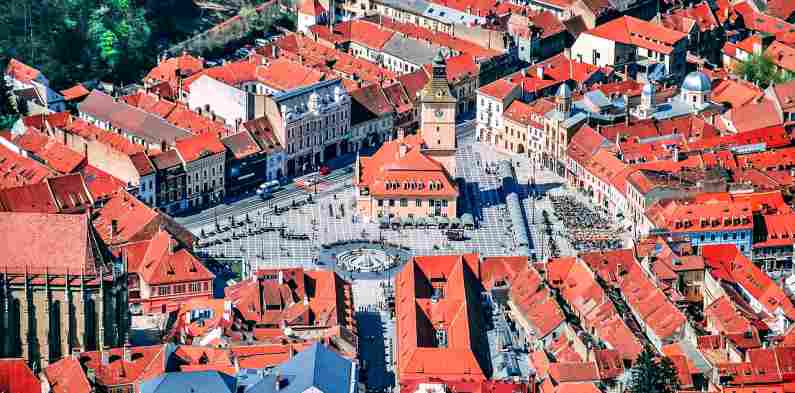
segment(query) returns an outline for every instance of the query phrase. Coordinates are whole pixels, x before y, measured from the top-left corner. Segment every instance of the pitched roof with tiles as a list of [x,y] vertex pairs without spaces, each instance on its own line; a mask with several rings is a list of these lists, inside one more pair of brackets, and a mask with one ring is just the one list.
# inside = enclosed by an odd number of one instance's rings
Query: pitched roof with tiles
[[[42,273],[47,269],[52,272],[63,272],[67,270],[74,272],[84,271],[91,273],[97,271],[100,257],[97,253],[96,245],[89,233],[92,229],[87,214],[67,214],[15,213],[0,213],[0,232],[2,240],[0,251],[4,257],[4,268],[15,271],[27,270]],[[55,251],[57,258],[52,257]],[[19,247],[22,243],[26,247]]]
[[[0,391],[11,393],[37,393],[41,392],[41,385],[39,381],[27,365],[26,360],[19,358],[17,359],[11,358],[0,359]],[[75,393],[83,393],[76,390]],[[53,393],[62,393],[57,391]]]
[[774,35],[782,33],[795,31],[795,25],[792,24],[778,18],[758,11],[747,1],[743,1],[733,6],[733,8],[738,14],[742,15],[745,27],[754,31]]
[[75,357],[67,356],[47,366],[42,372],[50,387],[52,393],[91,393],[93,390],[84,372],[80,363]]
[[249,131],[245,130],[244,131],[222,138],[221,141],[227,150],[237,159],[242,159],[254,154],[260,153],[262,150],[256,142]]
[[552,331],[565,322],[565,317],[560,307],[552,296],[551,290],[541,285],[543,280],[539,274],[535,269],[528,269],[526,273],[522,274],[515,278],[511,284],[510,292],[511,300],[516,306],[523,316],[532,326],[535,331],[535,336],[539,338],[549,335]]
[[38,162],[26,157],[17,154],[4,146],[0,146],[0,188],[4,188],[38,183],[55,173],[53,171]]
[[[110,246],[128,242],[134,240],[143,240],[137,238],[148,226],[152,226],[158,214],[158,213],[134,197],[124,190],[119,190],[99,209],[93,221],[96,229],[103,241]],[[116,231],[111,234],[111,227],[114,222],[116,223]]]
[[595,75],[600,73],[607,78],[612,74],[613,70],[609,67],[600,67],[572,59],[567,57],[562,53],[556,55],[534,66],[544,68],[544,78],[547,78],[559,81],[565,81],[572,80],[578,83],[584,83],[588,81]]
[[456,185],[441,164],[423,152],[421,147],[424,143],[418,135],[411,135],[404,138],[393,140],[383,144],[373,156],[360,158],[360,177],[354,181],[361,187],[367,187],[371,195],[379,197],[394,196],[457,197],[458,193]]
[[87,187],[94,201],[103,201],[109,198],[114,193],[122,189],[126,189],[127,183],[91,165],[87,165],[79,172],[82,174]]
[[[395,288],[397,330],[396,354],[400,381],[432,376],[437,378],[458,380],[463,377],[476,381],[484,381],[486,377],[481,361],[472,345],[483,331],[471,313],[479,308],[479,300],[470,296],[477,285],[478,256],[473,254],[413,257],[396,277]],[[445,330],[447,343],[443,346],[434,344],[434,332],[439,329]],[[443,296],[435,297],[431,282],[442,285]]]
[[387,17],[379,17],[379,25],[386,29],[401,33],[404,36],[449,49],[457,53],[463,53],[468,54],[478,59],[486,59],[503,54],[498,50],[487,48],[477,44],[440,31],[435,31],[415,24],[403,23]]
[[795,48],[776,41],[775,41],[769,45],[765,51],[765,53],[772,61],[778,67],[791,73],[795,71]]
[[60,92],[64,99],[68,101],[82,98],[91,93],[83,84],[78,84],[70,88],[63,90]]
[[711,101],[719,103],[728,103],[733,109],[753,102],[764,96],[762,90],[752,84],[738,80],[727,79],[713,80],[713,87],[711,95]]
[[519,86],[507,80],[503,79],[500,79],[479,88],[478,92],[493,98],[500,100],[505,100],[508,96],[516,91]]
[[62,124],[52,125],[62,130],[67,133],[77,135],[88,140],[95,140],[104,145],[124,154],[129,155],[144,151],[144,147],[132,142],[127,138],[114,132],[104,130],[82,119],[69,115],[67,119]]
[[327,12],[319,0],[302,0],[299,6],[297,11],[301,14],[306,15],[317,17],[322,15]]
[[586,34],[592,35],[628,45],[632,45],[662,53],[669,54],[674,50],[674,46],[680,41],[686,38],[686,34],[643,20],[629,16],[623,16],[609,22],[599,25],[592,29],[587,31]]
[[[185,282],[207,281],[214,279],[215,275],[208,270],[199,260],[186,249],[178,247],[177,241],[166,230],[159,230],[150,240],[146,240],[147,245],[144,252],[130,254],[127,258],[129,270],[138,274],[141,279],[149,285],[158,285]],[[137,247],[133,242],[129,247],[133,247],[139,250],[144,247]]]
[[32,129],[28,129],[25,133],[14,138],[13,142],[22,149],[33,154],[44,162],[47,166],[60,173],[64,174],[73,172],[86,162],[86,157],[70,149],[62,143],[41,133]]
[[537,129],[543,129],[542,120],[539,114],[534,111],[532,105],[523,102],[519,100],[514,100],[505,110],[503,114],[504,119],[510,120],[519,124],[533,127]]
[[207,133],[182,139],[176,141],[176,149],[183,161],[187,163],[206,157],[218,154],[224,153],[226,148],[217,134],[211,133]]
[[643,322],[659,340],[664,341],[683,333],[688,319],[670,302],[662,291],[646,274],[637,262],[626,266],[626,274],[620,277],[620,284],[621,290],[628,304]]
[[[100,386],[110,386],[136,384],[148,379],[162,374],[166,371],[167,357],[167,345],[154,345],[125,348],[115,348],[104,351],[107,358],[107,363],[103,364],[103,356],[101,351],[81,352],[78,359],[83,366],[94,370],[96,381]],[[130,350],[129,360],[124,358],[124,350]]]
[[756,266],[733,245],[709,245],[702,247],[702,253],[710,268],[716,271],[720,277],[728,278],[733,282],[745,289],[751,296],[757,300],[770,316],[775,316],[779,309],[791,320],[795,320],[795,306],[781,287],[776,284],[769,276]]
[[176,139],[192,135],[188,131],[170,124],[164,119],[133,106],[127,104],[122,101],[117,101],[112,97],[95,89],[79,106],[79,111],[84,114],[109,123],[114,127],[120,129],[125,132],[130,133],[152,144],[159,144],[162,140],[171,143]]
[[19,81],[23,83],[29,83],[37,78],[41,75],[40,71],[14,58],[10,59],[5,71],[5,75],[9,77]]
[[188,53],[184,53],[179,56],[169,58],[160,62],[153,68],[149,72],[144,79],[154,81],[175,82],[181,77],[185,78],[202,70],[204,66],[202,59],[194,57]]

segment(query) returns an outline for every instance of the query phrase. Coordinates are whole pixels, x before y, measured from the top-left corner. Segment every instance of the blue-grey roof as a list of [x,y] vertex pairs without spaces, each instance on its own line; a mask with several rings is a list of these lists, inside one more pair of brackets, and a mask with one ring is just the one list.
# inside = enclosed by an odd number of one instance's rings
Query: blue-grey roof
[[[314,387],[324,393],[347,393],[352,391],[351,386],[355,384],[357,378],[354,363],[321,344],[315,343],[309,348],[301,352],[269,374],[262,377],[260,381],[248,387],[244,393],[296,393],[301,393],[312,387]],[[276,376],[282,381],[280,390],[276,389]]]
[[436,56],[440,51],[449,56],[449,50],[443,47],[425,42],[416,39],[395,34],[386,42],[382,50],[385,53],[420,67],[425,64],[431,64]]
[[590,91],[584,94],[584,98],[587,102],[596,107],[603,109],[610,107],[612,104],[608,97],[600,90],[593,90],[595,91]]
[[422,16],[447,24],[460,24],[464,25],[482,22],[484,18],[471,15],[455,9],[423,0],[376,0],[375,2],[406,12]]
[[190,372],[169,372],[143,382],[140,388],[140,393],[236,393],[236,379],[228,375],[215,371],[192,371]]
[[686,76],[684,80],[681,88],[683,91],[698,92],[707,92],[711,90],[711,81],[703,72],[695,71],[690,73]]
[[294,97],[328,86],[336,84],[341,84],[341,79],[337,78],[317,82],[311,85],[292,90],[286,93],[278,94],[273,96],[273,100],[277,103],[279,103],[288,99]]

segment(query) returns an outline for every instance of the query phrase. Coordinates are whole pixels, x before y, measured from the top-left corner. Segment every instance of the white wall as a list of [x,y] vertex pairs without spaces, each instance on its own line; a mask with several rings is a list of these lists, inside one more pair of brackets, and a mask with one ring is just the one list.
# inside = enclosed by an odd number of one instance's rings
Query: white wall
[[[608,66],[613,66],[615,61],[615,49],[616,45],[613,41],[585,33],[581,33],[571,48],[572,58],[588,64],[593,64],[601,67]],[[593,61],[593,53],[594,49],[598,51],[600,55],[596,62]]]
[[222,117],[229,125],[234,126],[237,118],[243,121],[250,120],[247,108],[248,93],[207,76],[203,75],[190,85],[190,93],[188,99],[188,106],[193,110],[206,110],[207,106],[217,115]]

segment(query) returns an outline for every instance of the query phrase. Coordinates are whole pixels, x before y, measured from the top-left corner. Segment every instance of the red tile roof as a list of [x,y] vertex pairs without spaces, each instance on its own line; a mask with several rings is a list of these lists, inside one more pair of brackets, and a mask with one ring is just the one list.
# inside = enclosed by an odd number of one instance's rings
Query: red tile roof
[[[178,246],[178,242],[166,230],[160,230],[148,241],[144,252],[128,256],[128,270],[137,273],[141,279],[149,285],[155,285],[185,282],[207,281],[214,279],[215,275],[208,270],[200,261],[187,250]],[[138,248],[133,242],[130,246]]]
[[[371,195],[379,197],[392,196],[407,196],[442,197],[453,198],[458,196],[456,185],[440,163],[422,152],[423,140],[417,135],[411,135],[402,139],[398,139],[386,142],[372,157],[360,157],[360,177],[354,181],[361,187],[367,187]],[[401,156],[401,148],[405,148],[405,154]]]
[[600,25],[586,32],[588,34],[628,45],[632,45],[652,50],[658,52],[668,54],[672,52],[676,43],[686,38],[686,34],[649,22],[629,16],[623,16],[608,22]]
[[777,285],[770,277],[755,265],[733,245],[710,245],[702,247],[702,253],[710,268],[720,277],[734,282],[746,290],[751,296],[757,300],[770,316],[776,315],[776,311],[780,310],[791,320],[795,320],[795,307],[782,288]]
[[146,75],[145,80],[154,81],[160,81],[176,83],[180,77],[185,78],[190,76],[204,69],[203,59],[194,57],[184,52],[182,55],[161,61]]
[[778,18],[758,12],[746,1],[738,3],[734,6],[734,10],[738,13],[743,16],[743,21],[746,28],[755,31],[774,35],[782,33],[795,31],[795,26]]
[[723,79],[713,81],[711,100],[718,103],[728,103],[733,108],[739,107],[753,102],[764,96],[762,90],[755,86],[746,82],[739,80]]
[[595,363],[593,362],[556,362],[550,364],[549,372],[549,376],[557,382],[592,382],[600,380],[599,371]]
[[77,153],[58,141],[32,129],[28,129],[26,133],[14,138],[14,143],[22,149],[31,153],[43,161],[52,169],[62,174],[71,173],[78,169],[85,164],[86,158],[81,154]]
[[47,177],[53,174],[51,170],[36,161],[26,157],[22,157],[4,146],[0,146],[0,188],[4,188],[38,183],[42,181]]
[[505,110],[503,113],[504,118],[525,126],[530,126],[537,129],[543,129],[542,119],[538,116],[543,116],[535,111],[533,106],[518,100],[514,100]]
[[583,327],[593,332],[600,339],[616,350],[618,355],[627,360],[634,360],[642,350],[640,342],[625,323],[610,299],[597,281],[594,273],[583,260],[572,258],[551,259],[547,265],[547,277],[551,285],[556,288],[575,313],[580,317]]
[[[24,359],[0,359],[0,392],[17,393],[41,393],[41,385],[39,381],[33,373],[28,367]],[[61,393],[56,391],[55,393]]]
[[535,337],[540,338],[547,336],[555,329],[563,323],[565,323],[565,317],[562,311],[552,295],[551,291],[546,287],[541,285],[543,281],[538,272],[534,269],[528,269],[525,273],[516,277],[511,284],[510,292],[511,300],[515,305],[522,315],[533,327]]
[[40,71],[14,58],[10,59],[5,71],[5,75],[9,77],[19,81],[23,83],[29,83],[37,78],[41,75]]
[[205,75],[209,77],[233,86],[238,86],[245,82],[251,82],[256,81],[267,85],[273,88],[286,91],[312,84],[325,79],[325,74],[296,62],[283,58],[279,58],[266,65],[259,65],[249,61],[244,61],[229,63],[224,65],[203,70],[186,79],[183,83],[184,88],[189,89],[192,82]]
[[67,356],[58,361],[47,366],[43,371],[43,375],[49,384],[52,393],[91,393],[93,390],[78,360],[72,356]]
[[66,101],[74,100],[82,98],[90,94],[90,91],[81,84],[78,84],[70,88],[63,90],[60,92]]
[[126,182],[122,181],[115,177],[97,168],[87,164],[80,172],[82,174],[87,187],[94,201],[103,201],[109,198],[119,190],[126,189],[127,185]]
[[[468,296],[468,292],[477,287],[478,261],[477,254],[462,255],[413,257],[395,279],[395,297],[397,321],[397,330],[396,354],[400,380],[405,381],[432,376],[444,380],[459,380],[465,378],[475,381],[484,381],[486,376],[480,366],[478,355],[472,345],[482,331],[471,313],[477,309],[479,301]],[[436,346],[433,338],[437,329],[442,329],[446,332],[447,346]],[[440,298],[432,298],[432,285],[441,285],[444,295]]]
[[102,363],[102,352],[98,351],[80,353],[79,362],[86,367],[94,370],[97,383],[102,386],[121,386],[139,383],[147,379],[163,374],[166,370],[167,354],[165,345],[130,347],[130,360],[124,360],[124,354],[125,348],[117,348],[106,350],[107,364]]
[[765,51],[765,53],[773,62],[778,67],[789,72],[795,72],[795,48],[776,41],[774,41]]
[[580,84],[587,82],[597,73],[601,73],[608,79],[613,72],[612,68],[606,67],[600,67],[568,58],[561,53],[535,65],[535,69],[538,67],[544,67],[544,78],[559,81],[565,81],[572,80]]
[[664,294],[646,274],[637,262],[625,267],[626,274],[619,277],[621,291],[628,304],[642,321],[657,338],[662,341],[677,337],[679,334],[683,334],[687,320],[683,314],[670,302]]
[[[148,227],[151,227],[158,213],[144,204],[124,190],[120,190],[113,194],[109,199],[96,214],[97,214],[93,221],[96,229],[98,233],[104,242],[109,245],[115,245],[137,240],[144,240],[137,237]],[[114,220],[116,223],[116,232],[111,234],[111,227]]]
[[788,0],[769,0],[767,3],[766,13],[783,20],[789,20],[795,13],[795,2]]
[[216,133],[206,133],[199,135],[190,137],[183,139],[177,140],[176,145],[176,149],[179,153],[183,161],[187,163],[212,155],[221,154],[225,152],[225,147]]
[[728,296],[722,296],[705,308],[704,313],[705,318],[712,326],[711,331],[715,334],[725,335],[730,334],[742,334],[752,331],[754,327],[746,314],[740,312],[741,311]]
[[[89,215],[83,214],[4,213],[0,213],[0,243],[0,252],[4,256],[3,267],[15,271],[27,270],[42,273],[46,270],[63,273],[67,269],[72,272],[82,272],[93,273],[97,267],[99,257],[94,254],[94,243],[89,233]],[[58,258],[50,257],[56,249]],[[19,244],[26,244],[21,248]]]
[[515,93],[519,86],[505,79],[500,79],[479,88],[478,92],[499,100],[505,100],[510,94]]

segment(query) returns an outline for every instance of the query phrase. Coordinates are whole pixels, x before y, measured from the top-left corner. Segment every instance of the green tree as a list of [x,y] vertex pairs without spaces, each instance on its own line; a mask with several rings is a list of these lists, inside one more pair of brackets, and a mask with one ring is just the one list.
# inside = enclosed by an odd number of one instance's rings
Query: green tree
[[646,347],[638,357],[635,362],[631,371],[631,379],[628,391],[631,393],[675,393],[679,388],[678,376],[675,367],[669,358],[658,356],[652,348]]
[[4,78],[0,78],[0,129],[6,129],[11,127],[15,123],[19,116],[18,108],[14,96],[13,97],[11,86],[6,82]]
[[755,83],[764,88],[772,84],[777,84],[787,81],[789,78],[780,72],[770,57],[764,54],[754,54],[747,60],[739,63],[736,67],[735,71],[745,79]]

